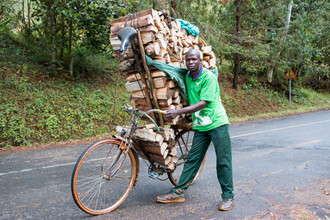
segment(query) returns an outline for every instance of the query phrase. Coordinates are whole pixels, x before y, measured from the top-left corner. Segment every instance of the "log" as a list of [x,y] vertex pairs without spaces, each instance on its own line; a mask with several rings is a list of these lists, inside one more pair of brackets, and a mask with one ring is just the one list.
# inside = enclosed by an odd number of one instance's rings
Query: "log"
[[180,104],[181,102],[181,96],[179,95],[174,99],[173,99],[172,103],[176,104]]
[[134,106],[142,105],[146,105],[147,107],[147,102],[145,98],[136,98],[131,96],[130,99],[130,101],[134,103]]
[[206,67],[204,68],[209,69],[209,63],[205,61],[202,62],[203,67]]
[[141,80],[141,75],[138,73],[131,73],[133,74],[128,74],[126,78],[126,81],[131,82],[139,80]]
[[165,41],[162,39],[158,39],[155,41],[159,44],[160,48],[166,49],[167,48],[167,44],[166,41]]
[[207,61],[212,58],[211,57],[210,55],[206,55],[204,56],[203,54],[203,61]]
[[184,106],[180,103],[181,104],[174,104],[176,110],[177,109],[182,109],[183,107]]
[[125,72],[132,71],[135,63],[135,59],[124,59],[126,60],[122,60],[119,64],[119,69],[121,72]]
[[134,91],[136,92],[132,92],[132,97],[135,98],[146,98],[144,92],[140,91]]
[[155,13],[159,13],[156,10],[152,9],[146,9],[148,10],[141,11],[134,14],[131,14],[121,17],[120,18],[111,20],[110,23],[112,25],[114,25],[121,22],[126,22],[127,20],[127,18],[129,18],[128,21],[129,21],[138,17],[142,17],[147,15],[151,15],[152,17]]
[[[171,156],[176,156],[177,152],[178,152],[176,147],[174,147],[170,149],[168,155]],[[167,144],[166,143],[166,145],[167,145]]]
[[177,117],[172,120],[165,118],[165,122],[166,121],[168,125],[174,125],[178,124],[178,122],[180,118],[179,114]]
[[211,59],[207,62],[209,63],[209,67],[210,69],[214,69],[216,66],[216,60],[215,59]]
[[153,124],[150,124],[144,125],[144,128],[149,129],[151,129],[155,128],[155,124],[151,123]]
[[170,157],[166,157],[164,160],[163,156],[161,156],[154,154],[149,154],[149,155],[151,159],[152,160],[162,165],[168,165],[171,160],[171,158]]
[[147,111],[151,110],[151,107],[150,107],[146,105],[136,105],[136,109],[140,110],[141,111]]
[[194,39],[192,41],[192,42],[194,45],[198,45],[199,43],[199,37],[198,36],[194,37]]
[[171,61],[171,59],[169,54],[167,52],[164,56],[165,61],[168,65]]
[[159,46],[158,42],[153,42],[155,43],[151,43],[146,46],[145,49],[146,54],[152,57],[153,57],[159,54],[160,52],[160,44]]
[[136,129],[133,135],[133,138],[135,138],[139,140],[150,142],[157,142],[162,143],[164,139],[162,135],[158,134],[151,129],[150,130],[143,128],[141,129]]
[[152,32],[156,34],[158,32],[158,28],[154,25],[147,25],[149,26],[140,27],[139,30],[141,31]]
[[151,77],[153,78],[158,77],[162,77],[167,76],[167,74],[161,71],[154,71],[152,72],[151,73]]
[[149,31],[142,31],[144,32],[140,32],[141,34],[141,38],[143,46],[144,45],[155,41],[155,36],[153,32]]
[[174,147],[175,147],[175,138],[172,138],[167,141],[166,142],[168,145],[168,149],[170,149]]
[[156,89],[156,95],[157,99],[167,99],[171,97],[170,94],[170,89],[165,87],[163,88]]
[[135,58],[135,55],[132,49],[131,45],[129,45],[124,54],[120,53],[120,51],[119,50],[114,52],[114,54],[116,54],[121,60],[126,59]]
[[203,55],[211,55],[212,53],[212,47],[210,46],[205,46],[202,51]]
[[155,39],[162,40],[164,41],[165,37],[163,36],[166,35],[162,32],[158,32],[156,33],[155,34]]
[[165,111],[170,110],[176,109],[174,105],[170,105],[166,107],[160,107],[160,109]]
[[121,40],[116,36],[114,37],[110,37],[110,43],[114,50],[119,50],[121,45]]
[[146,86],[143,84],[142,83],[139,79],[139,81],[129,82],[128,81],[125,85],[127,91],[130,92],[140,91]]
[[126,27],[130,27],[137,28],[149,25],[155,25],[154,21],[151,15],[147,15],[145,16],[139,17],[133,20],[127,21],[123,21],[116,23],[114,23],[111,27],[111,35],[113,35],[117,34],[120,30],[126,26]]
[[159,54],[152,57],[154,59],[164,59],[165,54],[167,53],[166,49],[162,48],[161,47]]
[[171,88],[175,88],[176,86],[176,84],[174,80],[168,80],[166,83],[165,87]]
[[172,96],[173,98],[177,98],[178,97],[180,93],[178,88],[176,88],[172,90]]
[[168,149],[167,151],[167,146],[168,146],[166,142],[164,142],[159,146],[149,146],[149,141],[147,145],[140,142],[140,146],[144,151],[155,154],[160,155],[166,155],[165,157],[165,159],[167,155],[169,151]]
[[175,139],[175,134],[173,129],[171,128],[163,128],[164,130],[164,135],[165,133],[164,140],[164,141],[168,141],[174,139]]
[[172,102],[172,97],[168,98],[170,99],[159,99],[157,100],[159,105],[159,106],[164,107],[169,106]]
[[165,86],[166,84],[167,78],[165,77],[156,77],[158,78],[153,78],[153,83],[155,88],[158,89],[156,88],[161,88]]
[[182,52],[183,56],[184,55],[190,50],[188,47],[183,47]]

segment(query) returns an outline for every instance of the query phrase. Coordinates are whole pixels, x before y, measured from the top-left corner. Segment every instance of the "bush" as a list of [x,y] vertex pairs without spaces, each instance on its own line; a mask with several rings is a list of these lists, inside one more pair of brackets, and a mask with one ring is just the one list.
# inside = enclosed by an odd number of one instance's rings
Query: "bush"
[[302,71],[303,79],[303,84],[307,87],[315,89],[320,91],[324,91],[329,92],[330,90],[330,68],[328,65],[322,64],[309,64],[305,66],[304,67]]

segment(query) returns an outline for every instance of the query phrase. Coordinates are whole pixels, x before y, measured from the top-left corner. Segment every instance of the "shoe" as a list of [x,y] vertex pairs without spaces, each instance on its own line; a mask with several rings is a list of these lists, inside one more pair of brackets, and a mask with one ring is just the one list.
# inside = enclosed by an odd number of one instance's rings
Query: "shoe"
[[157,202],[164,203],[183,203],[185,200],[184,195],[182,194],[179,195],[173,192],[170,193],[166,195],[161,196],[157,196]]
[[226,211],[231,210],[235,203],[235,202],[233,198],[223,198],[221,203],[219,207],[219,210],[222,211]]

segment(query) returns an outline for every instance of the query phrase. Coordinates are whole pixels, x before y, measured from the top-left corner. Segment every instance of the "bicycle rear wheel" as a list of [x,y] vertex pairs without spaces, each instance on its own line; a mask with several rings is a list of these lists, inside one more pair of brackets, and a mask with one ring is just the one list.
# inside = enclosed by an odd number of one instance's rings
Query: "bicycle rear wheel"
[[133,186],[137,173],[136,157],[130,149],[126,155],[119,147],[126,144],[116,139],[108,139],[97,142],[86,149],[77,161],[73,171],[71,183],[71,189],[74,200],[80,209],[87,213],[94,215],[98,215],[110,212],[117,208],[127,197]]
[[[187,160],[188,154],[191,148],[193,137],[193,131],[185,130],[183,130],[176,135],[175,144],[176,149],[177,147],[177,156],[179,159],[176,165],[176,169],[171,172],[168,173],[168,176],[172,184],[176,186],[177,185],[183,169],[185,161]],[[203,169],[205,161],[205,156],[198,171],[191,184],[192,184],[197,180]]]

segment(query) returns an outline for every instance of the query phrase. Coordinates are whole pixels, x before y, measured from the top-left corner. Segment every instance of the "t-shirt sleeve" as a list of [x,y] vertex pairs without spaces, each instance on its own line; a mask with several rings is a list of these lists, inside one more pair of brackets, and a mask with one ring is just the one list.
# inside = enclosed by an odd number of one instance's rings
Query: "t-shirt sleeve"
[[214,101],[215,97],[216,97],[216,93],[217,79],[214,77],[208,76],[203,83],[203,85],[201,89],[200,96],[200,100],[209,101],[209,102]]

